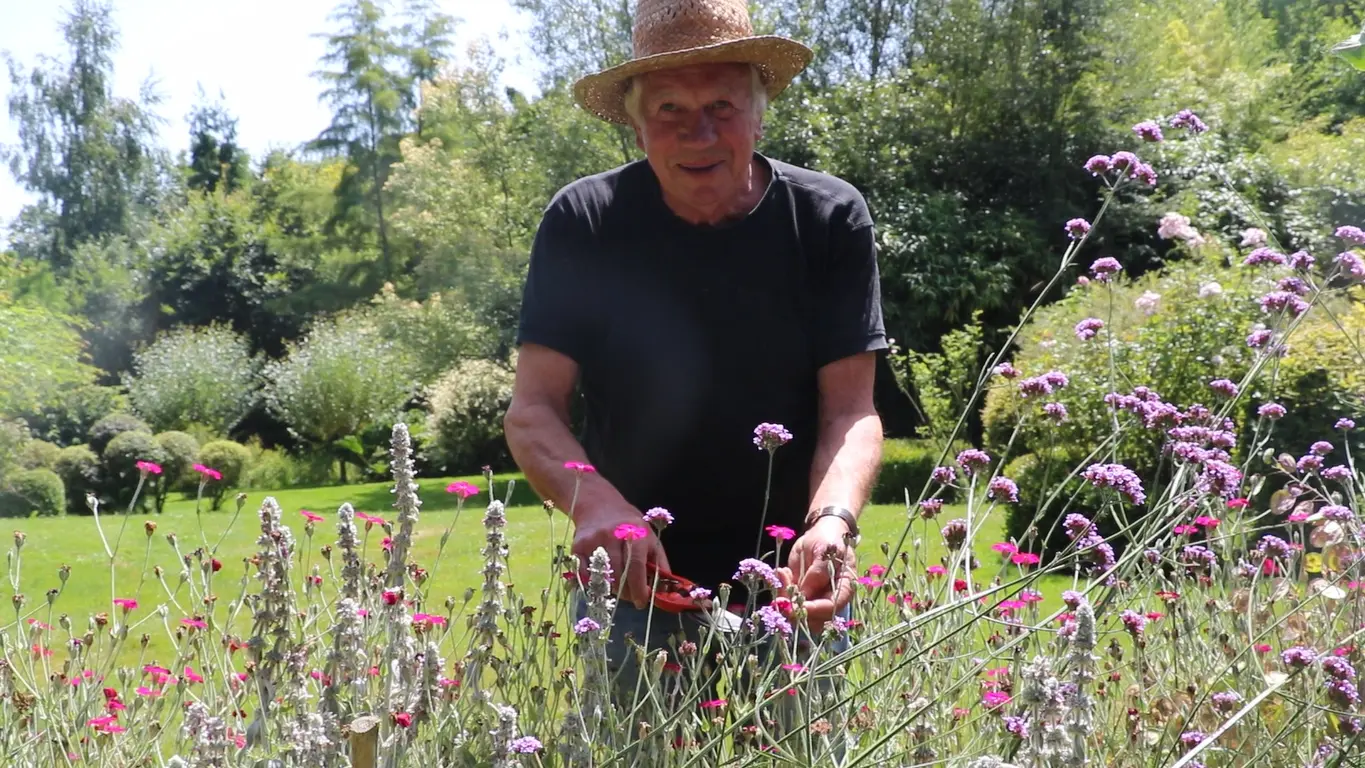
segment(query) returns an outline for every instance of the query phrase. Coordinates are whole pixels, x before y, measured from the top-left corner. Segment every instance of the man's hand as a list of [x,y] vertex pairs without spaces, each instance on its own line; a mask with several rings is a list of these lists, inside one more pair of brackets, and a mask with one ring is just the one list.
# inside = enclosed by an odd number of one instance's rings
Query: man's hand
[[[821,518],[795,542],[789,554],[789,565],[797,588],[804,597],[808,624],[813,632],[820,632],[829,621],[852,600],[856,570],[856,559],[854,550],[844,539],[849,530],[844,522],[836,518]],[[831,568],[835,576],[835,583],[830,583]]]
[[[646,572],[645,565],[652,562],[660,570],[671,571],[662,545],[650,524],[644,520],[641,512],[629,504],[582,512],[576,515],[574,537],[572,549],[584,569],[595,549],[602,547],[608,555],[619,598],[633,603],[636,608],[643,610],[652,601],[652,583]],[[636,540],[621,540],[616,537],[616,529],[623,524],[631,524],[644,529],[647,533],[644,538]]]

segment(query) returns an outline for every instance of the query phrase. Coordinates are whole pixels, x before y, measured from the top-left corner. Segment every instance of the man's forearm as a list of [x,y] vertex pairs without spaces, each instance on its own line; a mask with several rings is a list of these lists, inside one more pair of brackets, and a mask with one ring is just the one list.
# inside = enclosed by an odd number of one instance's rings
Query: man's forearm
[[619,492],[608,482],[595,473],[578,473],[565,467],[566,462],[587,462],[586,453],[578,440],[553,408],[541,405],[528,405],[509,409],[504,422],[506,439],[513,458],[531,486],[542,498],[550,500],[570,517],[584,510],[613,506],[623,501]]
[[822,420],[811,474],[811,510],[832,506],[845,507],[858,516],[868,499],[880,465],[883,434],[879,416],[873,412],[842,414]]

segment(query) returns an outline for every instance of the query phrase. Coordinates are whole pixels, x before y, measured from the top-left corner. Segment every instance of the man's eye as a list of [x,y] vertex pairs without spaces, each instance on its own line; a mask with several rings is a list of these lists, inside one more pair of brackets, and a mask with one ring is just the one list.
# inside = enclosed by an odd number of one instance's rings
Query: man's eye
[[713,103],[713,108],[721,111],[731,109],[733,108],[733,104],[731,102],[724,100],[719,100]]
[[672,112],[676,110],[676,105],[670,102],[666,102],[659,106],[659,112]]

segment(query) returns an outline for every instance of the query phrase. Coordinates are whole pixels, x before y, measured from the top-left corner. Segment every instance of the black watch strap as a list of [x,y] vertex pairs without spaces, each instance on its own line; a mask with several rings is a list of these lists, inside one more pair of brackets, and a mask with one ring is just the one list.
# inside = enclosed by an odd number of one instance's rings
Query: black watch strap
[[856,538],[860,536],[857,518],[853,512],[845,508],[836,506],[827,506],[817,510],[814,510],[807,515],[806,522],[807,529],[818,520],[824,517],[838,517],[846,522],[850,535]]

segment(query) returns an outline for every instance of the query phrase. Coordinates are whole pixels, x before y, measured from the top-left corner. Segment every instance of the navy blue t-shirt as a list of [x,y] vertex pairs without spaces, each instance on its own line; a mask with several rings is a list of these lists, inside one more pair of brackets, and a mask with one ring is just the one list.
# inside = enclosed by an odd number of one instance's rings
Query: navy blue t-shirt
[[[642,511],[662,506],[676,519],[660,536],[674,572],[710,587],[731,579],[740,560],[774,548],[763,527],[777,523],[800,531],[809,503],[818,413],[817,369],[846,356],[886,348],[872,220],[861,193],[841,179],[756,155],[772,172],[762,201],[744,218],[714,226],[691,225],[666,206],[655,174],[643,159],[572,183],[557,193],[547,207],[533,245],[517,340],[543,345],[567,355],[579,364],[585,423],[580,439],[596,470]],[[769,456],[752,442],[755,427],[764,422],[784,424],[794,438],[776,451],[766,517],[763,510]]]

